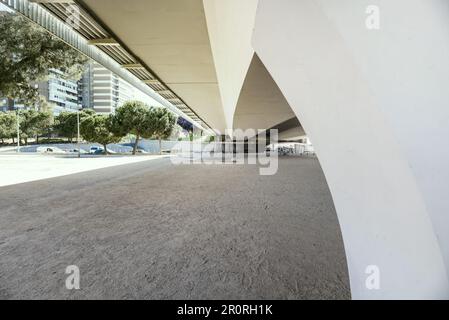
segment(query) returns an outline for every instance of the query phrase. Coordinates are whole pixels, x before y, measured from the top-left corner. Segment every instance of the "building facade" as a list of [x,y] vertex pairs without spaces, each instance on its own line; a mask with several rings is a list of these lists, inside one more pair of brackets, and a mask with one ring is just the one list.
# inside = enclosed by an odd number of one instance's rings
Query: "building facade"
[[106,114],[113,113],[121,104],[136,97],[136,91],[132,86],[104,67],[97,63],[89,63],[86,67],[82,78],[78,83],[80,88],[79,91],[80,102],[83,108],[90,108],[101,114]]
[[68,79],[62,71],[55,69],[49,69],[49,80],[38,83],[39,93],[46,99],[48,103],[52,105],[54,114],[57,115],[64,111],[70,111],[74,112],[80,108],[78,92],[78,85],[77,81]]

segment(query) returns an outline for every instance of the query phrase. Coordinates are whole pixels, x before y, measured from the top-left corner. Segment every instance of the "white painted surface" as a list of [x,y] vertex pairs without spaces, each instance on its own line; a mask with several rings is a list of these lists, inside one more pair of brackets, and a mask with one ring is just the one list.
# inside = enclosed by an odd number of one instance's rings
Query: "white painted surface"
[[226,121],[227,128],[233,128],[234,113],[246,75],[254,53],[251,43],[251,39],[258,0],[203,0],[210,41],[215,64]]
[[159,159],[165,156],[114,156],[102,157],[70,158],[45,155],[0,155],[0,187],[63,176],[83,172],[104,168],[134,163],[151,160]]
[[[440,242],[446,265],[449,271],[449,87],[449,4],[447,0],[360,1],[345,0],[338,2],[322,1],[325,14],[333,20],[335,25],[352,55],[359,70],[379,109],[386,118],[395,137],[411,168]],[[362,12],[370,4],[378,4],[380,11],[380,31],[368,32],[363,28],[357,28],[361,21],[356,12]],[[404,7],[408,13],[404,15]],[[353,10],[348,10],[349,5]]]
[[[385,19],[384,31],[373,34],[365,28],[365,6],[369,1],[349,0],[342,1],[326,0],[318,1],[260,0],[253,43],[255,50],[269,70],[314,143],[334,199],[343,234],[348,261],[353,298],[449,298],[449,287],[444,257],[447,253],[449,229],[447,200],[448,196],[449,152],[447,147],[449,91],[442,88],[449,74],[447,54],[449,50],[447,3],[438,0],[430,1],[408,0],[380,1]],[[365,269],[371,265],[379,266],[380,273],[380,290],[367,290]],[[430,139],[434,156],[424,156],[417,147],[425,139]],[[430,152],[423,142],[422,150]],[[438,171],[442,178],[433,178]],[[416,19],[409,18],[412,12]]]

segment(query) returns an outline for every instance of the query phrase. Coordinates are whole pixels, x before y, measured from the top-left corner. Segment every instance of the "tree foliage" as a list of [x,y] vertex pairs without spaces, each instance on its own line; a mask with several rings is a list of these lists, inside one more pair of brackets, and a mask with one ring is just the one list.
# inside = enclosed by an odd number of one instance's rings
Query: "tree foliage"
[[44,80],[48,75],[48,69],[53,68],[58,69],[68,74],[74,78],[80,77],[84,64],[88,61],[86,57],[77,51],[43,29],[25,18],[17,14],[6,12],[0,12],[0,55],[1,59],[0,68],[0,95],[13,99],[17,99],[22,101],[27,104],[34,105],[39,102],[39,96],[38,89],[34,87],[33,82]]
[[121,142],[122,136],[117,136],[112,132],[118,130],[113,130],[114,121],[112,115],[109,116],[96,114],[84,118],[81,124],[81,134],[84,140],[97,143],[103,145],[105,154],[108,154],[107,147],[108,144]]
[[153,138],[159,140],[159,144],[160,152],[162,152],[161,143],[162,139],[166,139],[170,137],[173,133],[176,127],[177,117],[170,111],[166,109],[162,108],[155,107],[151,107],[147,113],[146,120],[146,130],[142,136],[145,138],[149,139]]
[[132,133],[136,137],[133,149],[133,154],[136,154],[138,144],[141,137],[148,137],[150,131],[152,132],[151,110],[147,105],[139,101],[129,101],[117,109],[112,119],[112,123],[111,127],[115,136],[125,136]]
[[[134,101],[126,103],[121,107],[117,109],[115,114],[109,116],[96,114],[93,110],[86,109],[79,113],[80,123],[80,131],[81,135],[86,141],[99,143],[103,145],[106,152],[108,144],[120,142],[123,137],[128,134],[133,134],[137,137],[132,151],[135,155],[140,138],[150,138],[158,139],[161,146],[161,140],[169,138],[173,133],[177,125],[177,117],[167,109],[150,107],[141,102]],[[77,134],[78,130],[78,113],[74,112],[61,112],[54,120],[51,111],[38,111],[34,109],[22,110],[18,112],[20,127],[20,138],[25,140],[26,145],[30,137],[38,137],[46,133],[53,132],[72,141]],[[4,140],[16,137],[17,123],[17,116],[15,112],[0,113],[0,139]]]
[[[51,130],[53,122],[53,117],[51,111],[37,111],[33,109],[31,110],[23,110],[19,111],[20,135],[20,139],[23,139],[27,145],[28,143],[28,138],[34,137],[38,138],[38,137],[47,133]],[[17,116],[16,112],[0,112],[0,137],[4,142],[4,139],[14,139],[17,135]]]
[[[78,129],[77,126],[77,121],[78,123],[77,116],[78,116],[76,112],[62,112],[55,117],[54,126],[53,128],[58,135],[69,139],[69,141],[73,141],[74,137],[76,137]],[[80,112],[80,123],[86,118],[95,114],[94,110],[86,109]]]
[[16,135],[16,126],[17,128],[16,121],[16,116],[15,112],[0,112],[0,138],[4,144],[4,140],[14,138]]
[[172,112],[167,109],[163,108],[154,108],[152,111],[154,115],[152,117],[153,122],[154,132],[153,136],[159,140],[159,146],[162,153],[161,145],[161,141],[170,137],[174,130],[177,122],[177,118]]
[[61,112],[60,114],[55,117],[54,128],[55,131],[59,136],[68,138],[71,142],[73,139],[77,134],[77,115],[76,113],[68,112]]
[[45,134],[50,130],[53,123],[53,116],[51,112],[47,111],[42,111],[40,112],[33,109],[28,110],[23,110],[19,112],[20,132],[20,138],[25,140],[25,144],[28,144],[28,138],[35,137],[37,138],[41,135]]

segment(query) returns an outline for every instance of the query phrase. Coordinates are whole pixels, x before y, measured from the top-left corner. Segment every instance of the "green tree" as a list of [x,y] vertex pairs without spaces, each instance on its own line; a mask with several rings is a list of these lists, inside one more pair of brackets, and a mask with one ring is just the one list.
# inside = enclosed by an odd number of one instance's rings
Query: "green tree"
[[167,109],[163,108],[155,108],[151,111],[155,114],[152,118],[154,122],[153,124],[154,130],[154,137],[159,140],[159,146],[160,154],[162,154],[162,140],[167,139],[172,135],[175,128],[177,122],[177,118],[172,112]]
[[137,150],[138,144],[141,137],[147,137],[149,132],[151,132],[151,110],[147,105],[139,101],[129,101],[117,109],[112,119],[111,129],[113,130],[114,135],[122,137],[132,133],[135,137],[135,142],[133,148],[133,155],[135,155]]
[[51,132],[52,127],[54,120],[53,113],[49,111],[39,111],[35,116],[35,117],[33,121],[35,126],[33,134],[34,133],[36,137],[36,143],[39,143],[39,137],[47,134]]
[[30,110],[24,110],[19,112],[20,130],[20,136],[22,140],[23,138],[26,146],[28,143],[28,139],[34,136],[38,142],[38,136],[43,134],[52,126],[53,117],[51,113],[47,111],[46,112],[42,111],[42,112],[32,109]]
[[87,60],[85,56],[62,41],[49,33],[42,28],[23,17],[14,13],[3,12],[0,16],[0,54],[1,58],[0,69],[0,95],[8,98],[10,108],[14,108],[14,99],[20,100],[29,105],[36,105],[39,101],[39,96],[38,89],[31,83],[43,80],[48,76],[48,69],[53,68],[58,69],[68,74],[75,79],[79,77]]
[[[62,112],[58,115],[55,118],[54,124],[53,128],[57,134],[61,137],[68,138],[72,143],[75,136],[76,138],[78,129],[77,126],[77,112],[69,112],[65,111],[67,112]],[[86,118],[96,113],[92,110],[86,109],[80,112],[80,123]]]
[[95,114],[84,118],[82,122],[80,128],[83,139],[90,142],[94,142],[103,145],[105,154],[108,155],[107,146],[108,144],[121,142],[122,136],[117,136],[111,131],[118,131],[116,130],[112,130],[112,126],[114,125],[113,117],[112,115],[108,116]]
[[15,112],[0,112],[0,137],[2,144],[4,144],[6,139],[14,138],[16,134],[17,129],[16,120],[16,116]]
[[71,112],[61,112],[60,114],[55,117],[54,127],[53,127],[58,136],[68,138],[69,142],[73,142],[73,138],[77,135],[77,113]]

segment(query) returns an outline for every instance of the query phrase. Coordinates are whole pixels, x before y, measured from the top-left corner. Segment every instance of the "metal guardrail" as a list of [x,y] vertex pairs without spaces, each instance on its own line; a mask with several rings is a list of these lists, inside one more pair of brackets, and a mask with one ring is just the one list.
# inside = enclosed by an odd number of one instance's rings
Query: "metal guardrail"
[[[176,114],[188,120],[201,130],[210,131],[210,127],[202,120],[170,90],[145,68],[127,67],[136,64],[134,57],[117,43],[112,40],[107,32],[100,26],[83,10],[72,1],[68,0],[61,1],[35,0],[0,0],[0,2],[42,27],[69,45],[105,67]],[[94,40],[103,39],[103,45],[99,42],[92,44]],[[70,17],[75,10],[76,18]],[[76,24],[76,29],[72,28],[71,24]]]

